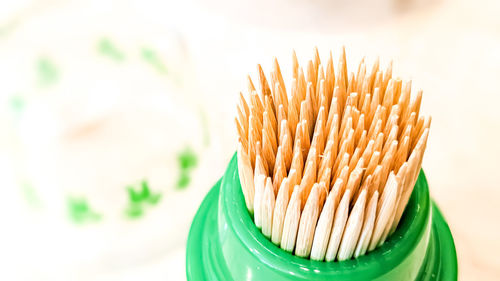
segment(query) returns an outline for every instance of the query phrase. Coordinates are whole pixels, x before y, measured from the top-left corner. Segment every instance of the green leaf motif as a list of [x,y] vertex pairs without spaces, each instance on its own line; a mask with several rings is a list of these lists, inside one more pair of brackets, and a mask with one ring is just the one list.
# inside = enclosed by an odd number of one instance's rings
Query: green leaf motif
[[21,95],[17,94],[11,97],[9,101],[10,105],[11,110],[16,113],[21,113],[25,107],[26,106],[26,102],[24,98]]
[[125,59],[125,55],[119,49],[110,39],[106,38],[102,38],[98,43],[97,46],[98,52],[102,55],[108,57],[117,62],[121,62]]
[[182,189],[186,188],[189,184],[191,179],[189,173],[187,172],[182,172],[181,170],[178,181],[177,182],[177,188]]
[[193,169],[197,166],[198,160],[197,156],[191,148],[188,145],[184,150],[179,153],[177,158],[180,171],[178,180],[177,181],[177,188],[182,189],[186,188],[191,182],[191,173]]
[[93,210],[92,209],[89,204],[85,198],[78,198],[70,197],[67,202],[69,217],[71,221],[77,224],[80,224],[100,221],[102,217],[101,215]]
[[161,194],[153,194],[155,195],[151,195],[148,199],[147,202],[152,205],[156,205],[159,201],[161,197]]
[[139,189],[135,189],[133,186],[129,186],[126,188],[129,196],[129,202],[127,208],[125,209],[125,213],[126,217],[133,219],[138,218],[144,215],[147,205],[156,205],[160,201],[161,195],[160,193],[152,193],[146,180],[143,180],[140,185]]
[[52,85],[58,81],[59,79],[59,71],[56,66],[50,59],[46,57],[42,57],[37,61],[36,66],[37,71],[38,75],[39,83],[42,86],[48,86]]
[[138,204],[130,204],[125,211],[126,216],[130,218],[138,218],[142,216],[143,214],[143,208]]
[[157,71],[163,74],[167,74],[167,69],[165,65],[158,54],[152,49],[147,47],[143,47],[141,50],[141,55],[144,61],[145,61],[155,68]]
[[30,184],[25,182],[21,184],[21,190],[24,197],[29,206],[35,209],[40,209],[43,205],[38,193],[37,192],[35,188]]

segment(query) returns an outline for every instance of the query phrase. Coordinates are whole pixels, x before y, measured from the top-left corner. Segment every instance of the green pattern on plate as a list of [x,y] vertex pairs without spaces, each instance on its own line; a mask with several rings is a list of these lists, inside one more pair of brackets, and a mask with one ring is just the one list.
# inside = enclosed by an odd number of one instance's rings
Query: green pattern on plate
[[59,80],[60,73],[53,61],[52,61],[47,57],[40,57],[36,63],[36,68],[38,76],[39,81],[39,85],[43,87],[52,85]]
[[119,49],[110,39],[106,38],[102,38],[98,43],[98,52],[104,56],[108,57],[117,62],[121,62],[125,59],[125,55]]
[[128,186],[127,190],[129,197],[129,204],[125,211],[126,217],[131,218],[138,218],[144,215],[146,205],[156,205],[159,201],[161,197],[161,193],[152,193],[146,180],[142,180],[140,188],[136,190],[133,186]]
[[167,69],[165,65],[156,52],[152,49],[147,47],[143,47],[141,50],[141,55],[144,60],[152,66],[159,72],[163,74],[167,74]]
[[[126,218],[133,219],[143,217],[147,208],[158,204],[162,196],[161,192],[152,192],[147,181],[143,180],[140,184],[127,187],[128,199],[126,205],[121,207],[119,212],[124,212]],[[65,64],[47,53],[41,53],[34,62],[35,86],[38,92],[54,85],[63,79],[62,74],[64,69],[60,66]],[[109,216],[93,209],[93,205],[83,193],[78,196],[71,196],[65,197],[66,211],[70,221],[77,224],[83,224],[97,222]],[[151,67],[158,73],[162,75],[168,75],[171,80],[182,87],[182,76],[180,72],[168,69],[165,60],[160,51],[153,46],[144,46],[136,49],[140,52],[135,54],[145,63]],[[175,156],[179,169],[179,173],[175,183],[175,189],[186,189],[192,181],[192,173],[198,164],[198,156],[191,147],[187,146]],[[104,36],[94,39],[94,55],[117,63],[125,61],[127,57],[125,50],[111,38]],[[30,96],[20,92],[14,92],[6,101],[6,109],[16,117],[21,116],[30,102]],[[44,206],[39,193],[35,187],[30,184],[21,183],[20,192],[27,204],[32,208],[43,208]],[[203,130],[203,145],[207,148],[210,144],[210,137],[206,113],[200,107],[199,112]],[[15,25],[9,24],[0,27],[0,36],[8,34]]]
[[25,107],[26,106],[26,102],[24,98],[19,94],[13,94],[9,100],[9,105],[13,112],[17,113],[21,113]]
[[82,197],[78,198],[74,197],[70,197],[67,201],[68,210],[70,219],[72,221],[75,223],[80,224],[91,222],[96,222],[101,220],[102,216],[98,213],[92,209],[90,205],[86,199]]
[[37,208],[37,209],[42,207],[42,203],[36,190],[32,185],[27,183],[23,183],[22,185],[21,183],[21,191],[25,199],[29,206],[33,208]]
[[184,150],[180,152],[177,159],[178,161],[180,172],[179,177],[177,183],[177,188],[182,189],[186,188],[189,184],[191,180],[191,173],[192,169],[196,167],[198,162],[198,157],[192,149],[188,145]]

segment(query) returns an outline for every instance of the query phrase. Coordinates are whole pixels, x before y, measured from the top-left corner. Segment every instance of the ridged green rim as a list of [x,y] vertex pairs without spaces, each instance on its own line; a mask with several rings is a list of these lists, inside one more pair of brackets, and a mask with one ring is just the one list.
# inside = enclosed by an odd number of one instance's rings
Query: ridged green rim
[[385,274],[396,266],[412,251],[426,231],[426,225],[429,219],[430,203],[427,181],[422,171],[420,175],[398,228],[392,236],[381,246],[368,254],[355,259],[339,262],[322,262],[301,258],[291,254],[279,248],[263,235],[255,225],[246,207],[237,171],[237,159],[235,154],[222,181],[220,200],[224,200],[227,207],[223,209],[228,219],[228,224],[237,234],[248,249],[260,248],[262,250],[253,252],[255,256],[264,263],[272,267],[276,270],[286,272],[295,276],[311,276],[310,272],[318,271],[332,278],[346,277],[347,273],[350,278],[364,280],[369,277],[374,278]]
[[[419,242],[426,241],[430,232],[429,245],[421,255],[422,262],[413,265],[418,267],[418,280],[457,280],[456,255],[452,237],[447,226],[438,210],[433,207],[432,233],[430,229],[431,206],[427,184],[423,171],[420,175],[404,215],[397,230],[381,247],[358,259],[332,263],[313,261],[294,256],[277,247],[261,234],[254,224],[245,206],[237,171],[236,159],[234,156],[223,178],[211,191],[204,201],[193,222],[189,236],[186,260],[188,280],[240,280],[232,277],[232,260],[225,261],[224,251],[236,251],[245,267],[252,268],[256,267],[265,268],[277,276],[287,276],[287,279],[265,279],[270,280],[326,280],[336,278],[336,280],[357,280],[382,279],[394,273],[392,270],[413,251]],[[234,236],[237,241],[228,242],[224,240],[229,234]],[[422,240],[422,234],[427,236]],[[431,247],[435,248],[431,254]],[[248,256],[252,256],[247,263]],[[222,223],[224,228],[219,228]]]

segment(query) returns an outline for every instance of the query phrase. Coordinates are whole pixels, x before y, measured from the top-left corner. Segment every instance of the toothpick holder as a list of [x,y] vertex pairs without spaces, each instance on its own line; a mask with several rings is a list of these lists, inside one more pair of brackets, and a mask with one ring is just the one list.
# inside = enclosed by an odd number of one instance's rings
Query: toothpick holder
[[358,258],[340,262],[320,262],[298,257],[281,249],[264,236],[254,223],[246,207],[239,180],[236,153],[231,160],[224,175],[210,191],[201,205],[192,223],[187,243],[186,260],[187,281],[254,280],[262,281],[299,280],[441,280],[446,281],[457,280],[457,257],[452,235],[441,213],[429,195],[428,184],[423,171],[421,171],[410,199],[396,231],[380,247]]

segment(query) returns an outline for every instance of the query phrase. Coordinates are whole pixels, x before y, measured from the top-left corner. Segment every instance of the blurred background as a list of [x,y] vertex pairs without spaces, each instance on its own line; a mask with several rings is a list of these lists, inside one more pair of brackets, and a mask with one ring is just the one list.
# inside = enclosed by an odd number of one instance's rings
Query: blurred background
[[311,59],[315,45],[324,57],[331,49],[336,61],[342,44],[346,46],[349,67],[353,68],[365,56],[370,65],[379,55],[382,67],[394,59],[394,74],[412,80],[414,88],[424,90],[423,111],[434,118],[424,164],[432,194],[448,220],[455,239],[461,280],[500,280],[499,204],[500,190],[498,175],[500,151],[500,89],[493,85],[500,80],[500,5],[499,1],[447,0],[279,0],[275,1],[255,0],[122,1],[2,0],[0,11],[0,178],[2,183],[0,201],[0,246],[0,280],[185,280],[185,244],[191,221],[204,195],[222,174],[237,145],[233,120],[238,92],[246,88],[246,74],[255,77],[257,62],[269,71],[274,55],[279,59],[285,77],[290,78],[291,53],[294,48],[301,62]]

